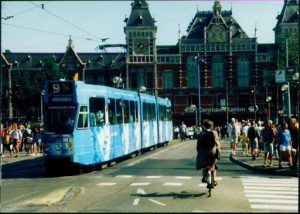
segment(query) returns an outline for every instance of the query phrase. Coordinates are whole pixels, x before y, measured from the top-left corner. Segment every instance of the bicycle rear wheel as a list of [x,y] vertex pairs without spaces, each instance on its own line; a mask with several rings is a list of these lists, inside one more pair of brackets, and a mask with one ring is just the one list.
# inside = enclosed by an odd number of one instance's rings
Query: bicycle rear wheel
[[213,186],[212,181],[212,177],[211,172],[212,174],[211,170],[208,170],[207,179],[207,183],[208,193],[208,197],[211,197],[211,194],[212,184]]

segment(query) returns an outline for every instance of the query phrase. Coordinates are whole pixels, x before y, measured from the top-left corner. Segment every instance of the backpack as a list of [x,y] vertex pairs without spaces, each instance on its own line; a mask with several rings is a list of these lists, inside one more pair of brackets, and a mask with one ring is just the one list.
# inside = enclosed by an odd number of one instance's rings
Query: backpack
[[249,139],[254,139],[256,136],[255,128],[253,127],[249,127],[248,131],[248,135],[247,133]]
[[272,141],[275,136],[275,134],[272,128],[264,128],[262,135],[263,136],[263,140],[266,142],[271,143]]
[[207,149],[212,149],[216,144],[214,133],[212,131],[208,131],[206,130],[204,131],[203,131],[200,139],[201,143],[201,147]]

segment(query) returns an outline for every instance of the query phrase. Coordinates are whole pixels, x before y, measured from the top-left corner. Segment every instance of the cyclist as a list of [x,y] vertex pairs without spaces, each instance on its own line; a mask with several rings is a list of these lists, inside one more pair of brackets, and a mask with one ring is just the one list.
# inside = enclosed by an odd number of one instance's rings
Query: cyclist
[[216,169],[217,155],[217,151],[218,149],[220,153],[220,146],[218,134],[217,132],[211,129],[212,127],[212,123],[209,119],[205,119],[203,122],[204,129],[200,135],[198,136],[197,145],[197,156],[196,169],[198,170],[203,169],[203,175],[202,182],[206,182],[206,177],[208,169],[212,169],[213,173],[212,174],[212,181],[213,187],[217,185],[216,178]]

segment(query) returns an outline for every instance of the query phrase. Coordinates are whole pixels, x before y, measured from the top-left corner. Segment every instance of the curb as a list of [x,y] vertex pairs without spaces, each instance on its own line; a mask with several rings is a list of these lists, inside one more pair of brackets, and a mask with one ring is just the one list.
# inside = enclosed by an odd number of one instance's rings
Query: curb
[[250,170],[255,171],[256,171],[267,174],[279,175],[284,176],[288,176],[299,177],[298,172],[298,170],[295,170],[295,172],[290,171],[281,171],[270,168],[262,168],[251,165],[238,160],[231,155],[230,154],[229,158],[232,162]]

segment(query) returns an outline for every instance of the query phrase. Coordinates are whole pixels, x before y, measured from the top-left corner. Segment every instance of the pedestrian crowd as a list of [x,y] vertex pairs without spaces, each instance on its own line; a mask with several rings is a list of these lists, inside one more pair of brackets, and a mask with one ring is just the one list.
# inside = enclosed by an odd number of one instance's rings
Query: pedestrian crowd
[[43,126],[39,125],[35,126],[32,130],[29,123],[21,124],[23,123],[14,123],[5,127],[1,123],[1,150],[2,158],[6,158],[8,153],[10,157],[19,157],[20,152],[26,151],[26,156],[37,156],[41,155],[42,151],[42,145],[44,141],[44,131]]
[[272,120],[268,120],[263,122],[259,121],[256,124],[255,120],[245,120],[239,121],[238,119],[232,118],[231,123],[227,124],[227,129],[228,139],[230,139],[231,147],[231,155],[236,155],[236,149],[238,144],[241,143],[242,147],[243,155],[252,157],[252,160],[255,161],[257,157],[262,157],[264,161],[264,166],[274,166],[274,159],[278,160],[278,167],[282,169],[282,161],[286,160],[291,168],[295,169],[297,168],[299,151],[298,145],[299,143],[299,123],[296,118],[290,118],[287,122],[283,122],[281,125],[274,124]]
[[[232,117],[231,122],[222,127],[217,125],[214,129],[218,134],[219,138],[225,140],[229,140],[231,147],[231,155],[236,155],[237,146],[241,144],[243,156],[249,156],[254,162],[258,157],[262,158],[265,166],[274,166],[274,158],[278,163],[278,167],[282,169],[282,161],[287,161],[289,166],[294,169],[296,169],[299,161],[299,121],[295,118],[291,118],[279,125],[278,124],[274,124],[272,120],[258,121],[248,119],[239,121],[238,119]],[[181,142],[184,142],[186,138],[186,126],[183,121],[179,126],[175,126],[174,129],[175,139],[180,138]],[[199,134],[204,128],[199,126],[199,129],[194,129],[196,134]]]

